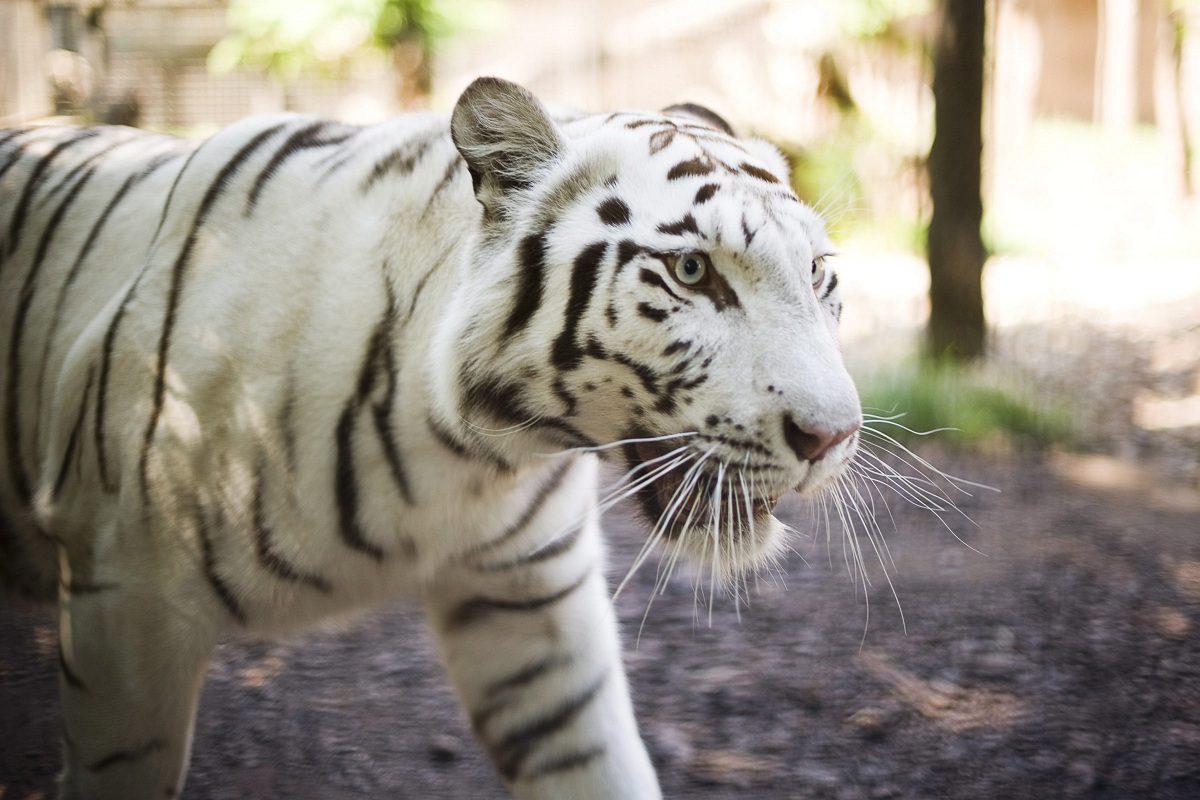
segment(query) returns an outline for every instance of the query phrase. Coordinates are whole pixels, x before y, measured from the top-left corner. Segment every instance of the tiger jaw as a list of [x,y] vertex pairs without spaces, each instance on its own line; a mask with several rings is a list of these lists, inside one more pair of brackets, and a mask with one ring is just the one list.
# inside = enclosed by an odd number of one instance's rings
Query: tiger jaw
[[723,572],[734,574],[755,568],[777,551],[783,526],[771,513],[785,491],[764,490],[759,477],[719,462],[714,463],[683,448],[673,448],[669,442],[637,442],[625,448],[634,485],[641,485],[636,495],[641,512],[651,528],[651,538],[662,537],[696,561],[706,563]]

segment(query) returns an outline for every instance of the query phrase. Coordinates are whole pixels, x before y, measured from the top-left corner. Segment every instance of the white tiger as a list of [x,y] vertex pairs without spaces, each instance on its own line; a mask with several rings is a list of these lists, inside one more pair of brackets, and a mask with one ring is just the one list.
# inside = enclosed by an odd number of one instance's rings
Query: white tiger
[[29,595],[58,596],[65,763],[62,798],[166,798],[182,790],[199,690],[218,634],[225,628],[272,632],[300,628],[406,591],[420,595],[463,709],[510,791],[519,798],[655,798],[661,795],[628,698],[605,573],[597,504],[597,452],[626,468],[654,540],[668,543],[726,575],[753,568],[781,549],[781,525],[769,514],[777,497],[794,488],[808,494],[841,474],[856,449],[862,409],[837,347],[838,294],[822,223],[790,190],[782,157],[762,141],[737,141],[720,118],[700,107],[553,118],[527,90],[485,77],[464,91],[451,117],[417,114],[363,129],[295,115],[248,119],[199,144],[123,128],[33,128],[0,132],[0,572]]

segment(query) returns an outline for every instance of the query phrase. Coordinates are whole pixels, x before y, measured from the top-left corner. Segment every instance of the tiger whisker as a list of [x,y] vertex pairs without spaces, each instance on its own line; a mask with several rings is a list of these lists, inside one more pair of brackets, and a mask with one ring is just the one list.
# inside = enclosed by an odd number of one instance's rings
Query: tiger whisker
[[552,457],[561,455],[565,453],[576,453],[601,452],[631,444],[656,442],[686,437],[698,436],[698,432],[692,431],[654,437],[634,438],[624,439],[601,445],[572,447],[555,453],[537,454],[543,457]]
[[[652,532],[652,539],[655,544],[662,539],[674,523],[675,518],[682,504],[691,493],[700,475],[702,466],[712,453],[711,449],[692,465],[676,489],[666,511],[655,526],[656,533]],[[655,597],[660,590],[665,590],[660,560],[660,567],[655,584],[649,595],[639,626],[637,639],[640,643],[640,637]],[[643,553],[629,572],[618,591],[640,566],[648,553],[648,548],[643,547]],[[682,538],[687,533],[686,528],[675,544],[676,558],[681,546]]]
[[460,415],[460,420],[464,426],[473,432],[483,436],[505,436],[525,430],[534,426],[544,417],[540,416],[505,428],[492,429],[481,426]]
[[654,547],[665,535],[671,524],[671,518],[677,505],[681,502],[685,495],[687,477],[699,470],[707,454],[689,468],[684,478],[676,488],[668,507],[660,518],[655,524],[633,563],[613,594],[614,602],[629,581],[640,568]]
[[[864,424],[860,432],[869,433],[901,451],[909,456],[922,466],[937,475],[949,484],[964,494],[971,496],[962,486],[970,486],[995,492],[1000,491],[996,487],[967,480],[945,473],[920,456],[913,452],[896,439],[881,431],[872,428],[868,425]],[[914,464],[908,462],[914,469],[918,469]]]

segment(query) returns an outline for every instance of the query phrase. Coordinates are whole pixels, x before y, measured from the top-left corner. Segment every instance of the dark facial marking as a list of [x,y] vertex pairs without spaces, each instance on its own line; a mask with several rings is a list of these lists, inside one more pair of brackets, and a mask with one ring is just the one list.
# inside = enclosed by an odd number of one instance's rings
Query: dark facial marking
[[642,282],[660,289],[664,291],[669,295],[676,300],[690,305],[690,301],[683,298],[673,291],[668,283],[656,272],[647,268],[642,268],[639,272],[639,278]]
[[658,232],[670,235],[680,236],[686,233],[699,234],[699,229],[693,215],[688,213],[681,219],[672,223],[663,223],[658,226]]
[[772,173],[768,171],[747,162],[742,162],[739,166],[741,171],[760,180],[770,183],[779,183],[779,179]]
[[697,192],[694,199],[694,204],[699,205],[703,204],[712,198],[719,188],[719,184],[713,183],[709,183],[702,186]]
[[628,206],[625,202],[618,198],[613,197],[606,200],[598,207],[597,211],[600,218],[606,225],[615,226],[621,226],[629,223],[630,217],[630,210]]
[[640,315],[655,322],[663,322],[668,318],[669,312],[652,306],[644,302],[638,304],[637,310]]
[[650,155],[654,155],[660,152],[671,144],[675,137],[676,132],[674,128],[666,128],[653,134],[650,139]]
[[693,158],[675,165],[667,172],[667,181],[673,181],[687,177],[708,175],[714,171],[714,165],[708,161],[700,158]]

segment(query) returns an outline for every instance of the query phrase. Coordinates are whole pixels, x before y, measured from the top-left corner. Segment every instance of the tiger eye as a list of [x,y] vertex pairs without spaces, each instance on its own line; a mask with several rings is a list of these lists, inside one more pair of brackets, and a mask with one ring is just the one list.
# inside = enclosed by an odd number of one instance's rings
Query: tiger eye
[[690,252],[681,255],[677,258],[673,266],[674,277],[685,286],[696,286],[702,283],[708,276],[708,260],[704,254],[696,252]]
[[812,273],[811,276],[813,287],[819,286],[825,277],[824,256],[816,257],[812,262],[811,269]]

